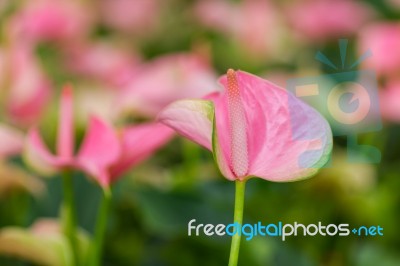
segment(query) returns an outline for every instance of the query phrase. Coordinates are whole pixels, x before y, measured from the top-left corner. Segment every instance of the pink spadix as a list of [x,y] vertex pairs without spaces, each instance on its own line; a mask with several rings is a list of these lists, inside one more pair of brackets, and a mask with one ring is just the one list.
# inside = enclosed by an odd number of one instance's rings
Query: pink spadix
[[227,86],[229,118],[230,124],[231,148],[231,157],[230,164],[232,169],[234,173],[237,177],[241,177],[245,176],[248,170],[248,148],[246,132],[246,119],[242,102],[240,94],[239,86],[237,80],[235,70],[229,69],[227,73]]

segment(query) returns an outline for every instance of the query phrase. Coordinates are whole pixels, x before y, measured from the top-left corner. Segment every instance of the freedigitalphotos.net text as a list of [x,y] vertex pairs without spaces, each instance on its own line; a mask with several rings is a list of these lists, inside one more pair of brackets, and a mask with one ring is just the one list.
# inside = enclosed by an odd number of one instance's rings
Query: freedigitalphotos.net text
[[351,233],[358,236],[383,236],[383,228],[380,226],[362,226],[351,228],[349,224],[344,223],[339,225],[333,224],[323,225],[320,221],[316,224],[310,224],[306,225],[295,222],[292,224],[283,224],[282,222],[265,224],[261,222],[253,224],[248,224],[248,223],[241,225],[237,223],[223,224],[196,224],[196,219],[191,219],[188,224],[188,235],[191,236],[193,235],[198,236],[202,234],[209,236],[222,236],[226,235],[231,236],[238,234],[243,235],[248,242],[256,236],[262,236],[281,237],[282,241],[285,241],[288,236],[314,236],[318,235],[325,236],[349,236]]

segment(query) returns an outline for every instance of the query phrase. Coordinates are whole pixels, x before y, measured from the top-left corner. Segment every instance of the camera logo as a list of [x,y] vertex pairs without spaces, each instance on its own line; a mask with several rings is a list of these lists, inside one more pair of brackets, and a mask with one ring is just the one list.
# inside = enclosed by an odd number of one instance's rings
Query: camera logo
[[[346,58],[347,54],[348,40],[342,38],[339,42],[340,60],[339,66],[335,65],[330,59],[321,52],[317,52],[315,58],[333,71],[333,73],[310,77],[295,78],[287,80],[287,90],[319,111],[330,123],[334,136],[345,136],[347,139],[347,153],[349,162],[374,163],[379,163],[381,159],[381,153],[377,148],[370,145],[360,145],[358,141],[358,134],[380,131],[382,127],[382,123],[380,115],[377,80],[375,72],[371,70],[354,70],[354,68],[373,54],[369,50],[353,63],[348,66]],[[295,140],[303,140],[318,139],[318,136],[306,136],[294,133]],[[302,165],[302,159],[305,159],[320,151],[316,150],[312,151],[308,151],[300,157],[300,165]],[[290,110],[292,118],[296,116],[296,106],[291,105],[289,101]]]

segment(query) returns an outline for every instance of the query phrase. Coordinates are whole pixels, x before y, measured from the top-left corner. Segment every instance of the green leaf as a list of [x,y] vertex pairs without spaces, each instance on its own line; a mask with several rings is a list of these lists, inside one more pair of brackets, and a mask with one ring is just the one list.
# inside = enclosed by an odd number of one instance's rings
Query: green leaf
[[[1,230],[0,231],[0,254],[7,256],[19,258],[39,265],[52,266],[73,266],[72,255],[72,251],[68,241],[61,232],[57,221],[53,220],[47,220],[43,219],[35,223],[31,229],[26,229],[15,227],[7,227]],[[89,239],[85,232],[81,231],[78,233],[79,251],[84,258],[87,254]]]

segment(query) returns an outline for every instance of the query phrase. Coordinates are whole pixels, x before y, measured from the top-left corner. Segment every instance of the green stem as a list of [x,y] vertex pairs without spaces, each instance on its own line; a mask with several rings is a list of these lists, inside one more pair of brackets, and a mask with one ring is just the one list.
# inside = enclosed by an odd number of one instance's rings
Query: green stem
[[99,266],[100,264],[103,245],[107,222],[108,215],[109,211],[109,207],[111,202],[111,192],[108,190],[104,190],[103,196],[100,205],[94,234],[94,238],[91,244],[90,256],[90,266]]
[[194,182],[196,175],[200,172],[198,168],[199,164],[199,160],[200,156],[198,146],[188,140],[184,139],[182,139],[183,151],[184,161],[185,175],[184,173],[185,180],[184,178],[185,181]]
[[64,198],[63,209],[63,226],[64,232],[68,240],[72,250],[73,260],[73,265],[79,265],[78,252],[77,229],[75,206],[74,200],[73,183],[72,175],[71,171],[68,170],[63,172],[62,176],[63,182],[63,194]]
[[[245,189],[246,181],[235,180],[235,184],[236,188],[235,193],[235,200],[234,219],[234,223],[238,223],[241,227],[243,219],[244,200],[245,194]],[[237,232],[232,238],[230,254],[229,261],[229,266],[237,266],[240,246],[241,236],[240,232]]]

